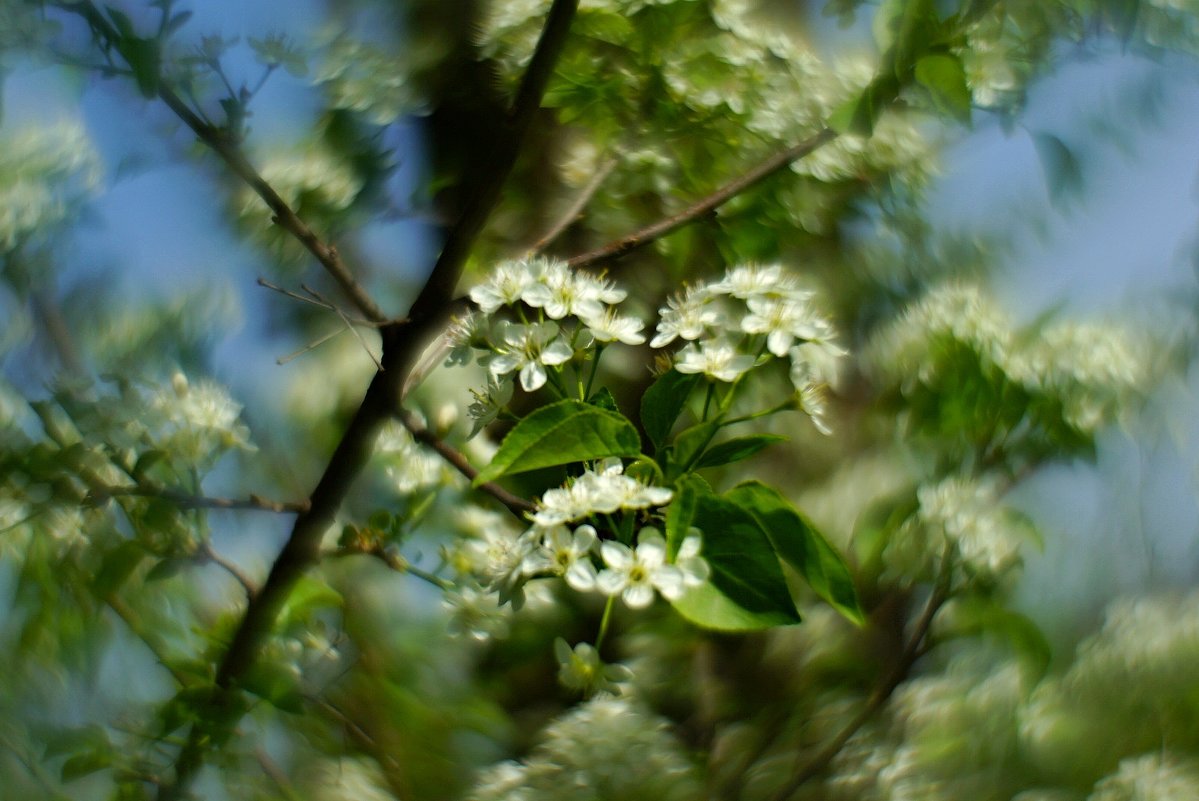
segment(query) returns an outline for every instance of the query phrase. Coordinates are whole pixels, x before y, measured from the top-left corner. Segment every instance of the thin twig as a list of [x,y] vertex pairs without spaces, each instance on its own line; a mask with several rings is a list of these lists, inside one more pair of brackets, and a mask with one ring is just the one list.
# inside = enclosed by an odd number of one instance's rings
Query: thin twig
[[280,366],[284,365],[303,355],[312,351],[334,338],[341,335],[346,330],[342,328],[338,328],[306,344],[297,350],[283,356],[276,358],[276,364]]
[[259,747],[254,752],[255,758],[263,772],[272,782],[287,801],[302,801],[285,772],[263,748]]
[[560,217],[537,241],[530,249],[532,253],[541,252],[551,244],[571,226],[580,216],[598,191],[603,182],[611,173],[618,163],[616,159],[609,159],[600,168],[568,208]]
[[317,301],[324,304],[333,310],[351,333],[370,357],[377,370],[381,371],[384,369],[378,358],[376,357],[368,344],[351,321],[338,306],[328,301],[316,291],[305,284],[301,284],[301,288]]
[[688,224],[707,215],[723,204],[797,160],[804,157],[835,138],[837,134],[831,129],[825,128],[802,142],[769,158],[754,168],[683,210],[594,250],[569,258],[568,263],[573,267],[582,267],[614,259],[663,237]]
[[883,707],[901,683],[905,681],[915,663],[921,657],[923,643],[936,614],[950,596],[954,551],[953,546],[948,546],[943,554],[936,582],[926,603],[898,660],[883,680],[873,691],[860,711],[832,738],[815,754],[805,759],[803,753],[797,755],[794,772],[791,778],[771,797],[772,801],[786,801],[805,783],[823,772],[857,731]]
[[[273,222],[286,230],[309,251],[335,280],[360,312],[372,322],[385,323],[389,319],[355,278],[334,246],[327,244],[307,225],[278,193],[257,171],[245,156],[230,133],[205,122],[167,83],[162,82],[158,89],[158,96],[194,134],[220,157],[270,208]],[[123,36],[91,0],[77,2],[59,2],[59,7],[83,17],[108,51],[116,49]]]
[[[448,463],[469,480],[473,481],[479,471],[472,466],[466,456],[444,441],[423,425],[409,412],[402,410],[396,415],[416,441],[429,447],[435,451]],[[525,519],[525,514],[536,510],[535,504],[508,491],[494,482],[486,482],[477,488],[495,498],[520,519]]]
[[249,600],[254,598],[258,591],[255,582],[234,563],[215,551],[209,541],[203,541],[197,551],[197,556],[222,568],[241,585]]
[[[297,293],[259,277],[256,281],[258,285],[284,295],[292,299],[323,308],[330,311],[337,311],[337,307],[326,300],[318,300],[308,296]],[[385,322],[375,322],[358,317],[347,315],[342,315],[353,325],[376,328],[386,324]]]
[[268,511],[276,513],[302,513],[309,508],[309,501],[293,502],[282,502],[267,499],[255,494],[243,499],[233,499],[195,495],[171,489],[144,485],[130,486],[126,487],[97,484],[91,484],[87,503],[99,505],[110,498],[131,496],[163,499],[181,508],[195,509],[204,508],[234,510]]
[[324,552],[324,556],[330,558],[341,558],[361,555],[373,557],[398,573],[410,574],[442,590],[448,590],[453,588],[453,584],[448,580],[413,565],[395,551],[379,545],[374,545],[367,547],[342,547]]

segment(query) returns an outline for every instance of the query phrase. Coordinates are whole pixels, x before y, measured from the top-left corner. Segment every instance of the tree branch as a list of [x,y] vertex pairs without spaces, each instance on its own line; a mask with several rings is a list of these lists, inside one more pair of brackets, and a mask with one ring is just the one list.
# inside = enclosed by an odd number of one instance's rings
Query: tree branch
[[856,732],[884,706],[901,683],[906,680],[916,661],[921,657],[923,644],[934,617],[950,596],[954,548],[948,545],[943,555],[936,582],[928,600],[898,660],[883,680],[869,696],[864,706],[840,731],[812,756],[804,761],[802,753],[797,757],[793,776],[771,797],[771,801],[786,801],[805,783],[823,772]]
[[769,158],[754,168],[681,211],[594,250],[571,257],[568,261],[571,267],[579,268],[614,259],[663,237],[684,226],[710,213],[728,201],[799,159],[804,157],[835,138],[837,134],[831,129],[825,128],[802,142]]
[[[444,248],[404,321],[391,321],[379,328],[383,347],[382,368],[376,373],[309,499],[309,507],[297,516],[291,535],[276,559],[262,588],[250,602],[216,670],[216,692],[204,720],[194,726],[176,760],[174,780],[160,787],[158,801],[178,800],[202,767],[208,749],[221,740],[242,715],[238,685],[254,663],[294,585],[305,572],[320,560],[320,542],[331,525],[349,490],[369,458],[379,426],[400,408],[400,394],[410,368],[453,306],[453,291],[472,246],[499,197],[501,188],[516,160],[520,145],[533,120],[556,59],[566,39],[579,0],[554,0],[544,29],[517,96],[504,136],[497,142],[489,174],[481,178],[470,203],[448,235]],[[236,150],[225,149],[235,170],[247,167]],[[358,305],[366,318],[379,321],[386,318],[375,309]],[[172,93],[166,95],[179,105],[178,111],[192,114]],[[306,229],[287,228],[303,241]]]
[[[376,323],[385,323],[388,317],[357,281],[334,246],[325,243],[254,168],[228,133],[211,125],[194,112],[178,94],[165,83],[161,81],[157,95],[194,134],[220,157],[270,208],[275,223],[286,230],[312,254],[340,286],[357,309],[369,320]],[[121,34],[91,0],[84,2],[59,3],[60,7],[83,17],[105,45],[119,50],[118,44],[122,39]]]
[[142,497],[164,499],[182,508],[193,509],[208,508],[212,509],[268,511],[278,513],[301,513],[309,508],[309,501],[291,502],[273,501],[254,494],[244,499],[235,499],[201,496],[165,488],[143,485],[123,487],[104,484],[91,484],[86,502],[98,505],[111,498],[120,497]]
[[576,221],[596,194],[606,178],[611,174],[617,164],[617,159],[610,159],[605,162],[566,210],[558,219],[538,240],[530,249],[532,253],[539,253],[550,245]]
[[[402,410],[397,416],[416,441],[429,447],[435,451],[448,463],[469,480],[473,481],[479,471],[472,466],[466,456],[438,437],[431,431],[419,423],[414,415]],[[516,516],[523,520],[526,512],[535,511],[536,507],[533,503],[508,491],[494,482],[488,482],[480,485],[479,489],[491,495]]]

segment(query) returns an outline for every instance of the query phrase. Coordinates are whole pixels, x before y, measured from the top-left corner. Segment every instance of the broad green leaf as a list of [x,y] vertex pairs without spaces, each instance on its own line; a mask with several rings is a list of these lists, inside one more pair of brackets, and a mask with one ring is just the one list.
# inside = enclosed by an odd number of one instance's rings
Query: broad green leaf
[[670,449],[670,455],[667,470],[668,477],[677,477],[683,472],[691,468],[719,430],[720,422],[712,420],[700,423],[683,430],[675,437]]
[[1058,137],[1047,133],[1039,132],[1031,135],[1047,181],[1050,198],[1055,204],[1079,193],[1082,189],[1083,177],[1080,163],[1072,150]]
[[977,597],[967,597],[954,602],[948,630],[939,633],[950,636],[976,636],[980,634],[992,634],[1008,644],[1018,656],[1025,660],[1039,678],[1047,672],[1052,658],[1052,649],[1047,639],[1036,623],[1021,613],[1002,607],[993,599]]
[[781,623],[796,623],[800,620],[772,544],[754,517],[735,503],[708,493],[697,492],[693,524],[701,530],[703,539],[701,554],[711,568],[710,583],[734,604],[752,614],[766,616]]
[[307,621],[314,612],[324,609],[340,608],[344,602],[340,593],[323,581],[307,576],[301,576],[288,596],[279,616],[280,624],[279,628],[285,628],[290,625]]
[[776,490],[754,480],[739,485],[724,496],[754,518],[766,533],[778,554],[801,574],[816,593],[849,620],[859,625],[865,621],[851,573],[845,561],[818,531]]
[[86,752],[69,757],[64,763],[61,769],[61,778],[65,783],[113,766],[111,754],[96,752]]
[[725,631],[742,631],[757,630],[795,623],[797,618],[784,612],[752,612],[736,604],[709,582],[697,587],[689,588],[683,596],[671,603],[683,618],[701,627]]
[[634,426],[621,414],[575,400],[563,400],[537,410],[523,419],[508,433],[490,464],[480,472],[473,482],[474,487],[501,477],[549,467],[615,456],[636,456],[640,454],[640,439]]
[[705,480],[694,474],[686,475],[676,483],[675,495],[671,503],[667,508],[665,518],[665,533],[669,555],[672,559],[676,554],[694,519],[698,497],[702,494],[712,495],[711,489]]
[[673,369],[663,374],[647,389],[642,398],[640,412],[642,425],[655,448],[660,448],[668,437],[692,390],[700,378],[695,374],[683,374]]
[[915,68],[915,79],[928,90],[934,106],[938,111],[948,114],[964,124],[970,124],[972,98],[960,58],[951,55],[935,54],[922,57],[917,62]]
[[142,545],[135,541],[125,540],[104,554],[100,567],[92,583],[92,589],[97,598],[103,600],[119,590],[124,583],[147,555],[146,551]]
[[587,402],[592,405],[614,412],[619,412],[619,408],[615,398],[609,388],[604,387],[591,395]]
[[723,465],[746,459],[752,456],[770,445],[787,441],[786,437],[770,434],[758,434],[730,439],[715,445],[706,450],[697,463],[696,467],[711,467]]
[[871,136],[877,120],[898,95],[900,83],[892,76],[888,74],[879,76],[858,95],[845,102],[830,115],[827,125],[840,134],[849,134],[867,137]]
[[181,557],[168,557],[162,559],[149,570],[145,577],[146,583],[167,579],[179,573],[179,572],[194,562],[190,559]]
[[249,669],[240,681],[240,685],[244,690],[265,700],[282,711],[294,714],[301,714],[304,710],[303,696],[298,690],[296,676],[287,666],[270,661],[258,660]]

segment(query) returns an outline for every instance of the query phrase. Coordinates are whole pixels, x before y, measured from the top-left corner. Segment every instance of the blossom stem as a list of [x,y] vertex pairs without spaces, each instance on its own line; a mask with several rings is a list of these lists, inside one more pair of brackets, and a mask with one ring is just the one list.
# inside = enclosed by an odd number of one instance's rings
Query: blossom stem
[[595,647],[597,654],[601,651],[609,626],[612,610],[614,606],[616,598],[615,596],[609,596],[606,602],[601,618],[599,629],[595,643]]
[[597,343],[595,353],[593,358],[584,396],[584,400],[591,395],[592,387],[597,374],[599,361],[604,348],[604,343]]

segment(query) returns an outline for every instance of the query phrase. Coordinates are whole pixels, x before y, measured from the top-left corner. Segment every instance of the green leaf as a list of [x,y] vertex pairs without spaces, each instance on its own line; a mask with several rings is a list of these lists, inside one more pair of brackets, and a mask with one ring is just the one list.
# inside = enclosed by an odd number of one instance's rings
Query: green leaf
[[693,467],[695,462],[719,430],[720,422],[714,420],[700,423],[683,430],[675,438],[671,446],[669,462],[667,468],[667,475],[672,478]]
[[697,500],[700,494],[712,495],[711,488],[703,478],[690,473],[677,482],[674,497],[665,514],[665,534],[669,555],[673,559],[693,522],[696,510]]
[[563,400],[537,410],[523,419],[508,433],[490,464],[480,472],[473,482],[475,487],[498,478],[548,467],[616,456],[636,456],[640,454],[640,439],[634,426],[621,414],[575,400]]
[[866,621],[850,571],[844,560],[819,532],[776,490],[755,480],[738,485],[724,496],[754,518],[766,533],[778,555],[798,571],[817,594],[845,617],[859,626]]
[[1047,672],[1052,658],[1052,649],[1047,639],[1036,623],[1021,613],[1003,607],[991,599],[976,596],[958,599],[952,606],[951,625],[944,635],[973,637],[982,634],[993,634],[1008,644],[1019,657],[1026,661],[1040,679]]
[[697,492],[693,524],[701,530],[703,538],[702,555],[711,568],[710,583],[732,603],[751,614],[764,616],[778,624],[795,623],[800,621],[772,544],[754,517],[735,503],[708,493]]
[[181,557],[168,557],[161,560],[146,574],[145,579],[147,583],[166,579],[172,577],[192,563],[192,560]]
[[770,434],[759,434],[730,439],[715,445],[706,450],[695,466],[700,468],[724,465],[749,458],[770,445],[787,441],[786,437]]
[[119,51],[130,67],[142,95],[147,98],[157,97],[160,85],[161,53],[157,40],[138,37],[125,37],[117,45]]
[[279,628],[284,629],[290,625],[307,621],[316,610],[340,608],[344,600],[340,593],[323,581],[307,576],[302,576],[289,594],[279,616],[280,623]]
[[592,405],[614,412],[619,412],[619,408],[614,396],[606,386],[591,395],[587,402]]
[[302,714],[304,710],[304,699],[297,687],[296,674],[284,665],[272,662],[259,660],[252,665],[242,678],[240,684],[244,690],[263,699],[282,711],[294,714]]
[[689,588],[682,597],[670,603],[683,618],[701,627],[724,631],[744,631],[765,629],[797,622],[795,617],[782,612],[752,612],[736,604],[709,582],[697,587]]
[[1082,188],[1083,177],[1080,162],[1070,148],[1059,138],[1051,134],[1041,132],[1032,134],[1034,145],[1046,176],[1051,202],[1058,203],[1069,197],[1078,195]]
[[110,754],[98,752],[86,752],[68,758],[64,763],[61,770],[61,778],[65,783],[111,767],[112,761]]
[[866,137],[871,136],[877,120],[898,95],[899,89],[899,82],[892,75],[883,75],[878,77],[863,90],[861,94],[845,102],[832,113],[828,120],[828,126],[841,134],[851,134]]
[[950,55],[937,54],[920,57],[915,66],[915,79],[928,90],[933,104],[938,111],[948,114],[964,124],[970,124],[972,98],[960,58]]
[[137,542],[126,539],[104,554],[100,567],[92,583],[92,590],[96,597],[102,600],[117,592],[146,556],[146,550]]
[[699,380],[699,374],[683,374],[673,369],[661,375],[647,390],[642,397],[640,412],[642,425],[655,448],[660,448],[667,439],[691,392]]

